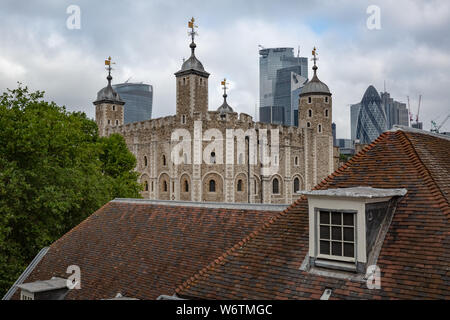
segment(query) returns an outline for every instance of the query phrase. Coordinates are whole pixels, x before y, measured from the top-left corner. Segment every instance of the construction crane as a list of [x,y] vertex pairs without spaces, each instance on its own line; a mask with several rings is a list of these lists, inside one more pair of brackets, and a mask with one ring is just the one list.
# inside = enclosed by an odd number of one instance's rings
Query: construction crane
[[410,124],[412,124],[413,120],[413,115],[411,111],[410,104],[410,99],[408,95],[407,98],[408,109]]
[[441,128],[446,122],[450,117],[450,113],[442,122],[439,126],[437,125],[435,121],[432,120],[431,123],[432,129],[431,127],[431,132],[438,133]]
[[416,123],[419,123],[419,116],[421,103],[422,95],[419,95],[418,111],[417,112],[416,119]]

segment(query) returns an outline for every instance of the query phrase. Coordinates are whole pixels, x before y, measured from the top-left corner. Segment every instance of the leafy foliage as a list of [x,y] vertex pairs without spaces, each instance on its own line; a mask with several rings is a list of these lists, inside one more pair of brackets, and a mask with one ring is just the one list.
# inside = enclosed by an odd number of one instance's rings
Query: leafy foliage
[[138,197],[142,187],[137,183],[137,173],[133,171],[137,161],[127,148],[124,140],[119,134],[108,137],[99,137],[96,123],[86,117],[85,113],[75,112],[71,113],[53,103],[43,101],[44,92],[29,93],[28,88],[19,85],[17,89],[6,91],[0,98],[0,295],[3,295],[41,248],[50,244],[114,197]]

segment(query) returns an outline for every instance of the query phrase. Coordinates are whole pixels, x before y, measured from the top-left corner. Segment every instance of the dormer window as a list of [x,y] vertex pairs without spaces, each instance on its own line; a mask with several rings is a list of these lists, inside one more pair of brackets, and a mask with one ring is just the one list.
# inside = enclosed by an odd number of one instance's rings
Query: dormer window
[[378,240],[384,238],[393,214],[394,202],[400,197],[406,195],[407,189],[376,189],[369,187],[355,187],[351,188],[306,191],[301,193],[307,195],[309,210],[309,240],[308,265],[311,272],[321,272],[327,269],[331,269],[358,274],[364,274],[368,266],[376,264],[376,260],[381,247]]

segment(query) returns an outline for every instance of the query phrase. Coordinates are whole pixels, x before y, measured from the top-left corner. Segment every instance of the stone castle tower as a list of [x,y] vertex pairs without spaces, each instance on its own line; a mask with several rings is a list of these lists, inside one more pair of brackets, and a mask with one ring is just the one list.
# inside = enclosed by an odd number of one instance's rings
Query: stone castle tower
[[195,33],[193,24],[190,33],[192,37],[192,41],[190,45],[191,51],[191,55],[189,59],[183,62],[181,69],[175,73],[176,79],[176,117],[184,124],[193,119],[194,113],[201,113],[206,114],[208,111],[208,78],[210,74],[206,72],[201,62],[196,58],[195,53],[196,45],[194,41],[194,37]]
[[99,132],[100,137],[106,134],[106,127],[120,126],[124,124],[124,106],[125,102],[121,100],[119,94],[112,88],[111,83],[112,79],[111,72],[111,58],[104,63],[109,63],[107,80],[108,80],[107,86],[100,90],[97,94],[97,99],[93,103],[96,107],[96,117],[95,117]]
[[[316,64],[317,59],[316,54],[316,48],[313,49],[313,59],[314,63],[313,70],[313,77],[303,88],[300,95],[299,106],[299,128],[306,128],[305,142],[305,146],[312,144],[313,149],[305,148],[305,150],[311,150],[311,152],[305,154],[305,164],[312,163],[313,167],[312,169],[313,175],[313,181],[307,181],[307,185],[313,186],[320,182],[316,177],[324,177],[334,171],[333,156],[332,119],[332,100],[330,91],[327,85],[318,79],[317,72],[318,68]],[[329,152],[317,152],[317,150],[326,150]]]

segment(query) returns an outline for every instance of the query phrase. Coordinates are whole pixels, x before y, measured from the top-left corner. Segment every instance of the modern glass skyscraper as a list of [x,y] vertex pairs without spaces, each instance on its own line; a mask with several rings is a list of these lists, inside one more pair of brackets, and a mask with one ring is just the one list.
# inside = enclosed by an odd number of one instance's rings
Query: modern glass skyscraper
[[[282,124],[287,125],[298,125],[298,117],[294,117],[298,109],[298,100],[301,88],[307,80],[308,64],[307,58],[294,56],[293,48],[268,48],[259,51],[260,55],[260,121],[278,123],[282,118]],[[281,112],[283,116],[278,115]]]
[[[408,111],[405,103],[399,102],[390,97],[389,92],[382,92],[379,94],[373,86],[369,86],[364,96],[366,100],[362,100],[367,102],[367,100],[377,103],[379,98],[384,115],[385,129],[379,133],[392,128],[395,125],[409,126]],[[351,139],[354,140],[358,139],[357,134],[358,124],[361,122],[359,118],[361,114],[361,109],[363,102],[358,103],[350,106],[351,126]],[[373,118],[372,115],[367,113],[367,105],[365,105],[366,110],[364,113],[369,116],[369,122],[379,125],[381,131],[382,123],[375,118],[382,115],[377,111],[373,111],[374,113]],[[366,127],[368,130],[369,126],[373,129],[372,125],[368,124],[362,124],[360,128]]]
[[382,103],[382,101],[376,89],[371,84],[366,91],[361,102],[361,107],[359,112],[356,133],[356,138],[363,144],[369,144],[374,140],[382,133],[387,130],[387,124],[385,112]]
[[387,126],[390,130],[394,125],[399,125],[408,126],[409,122],[408,117],[409,113],[405,103],[399,102],[390,97],[390,93],[386,92],[381,92],[380,94],[381,98],[384,108],[387,120]]
[[119,93],[121,99],[125,102],[124,109],[124,124],[135,122],[138,122],[146,120],[151,119],[152,112],[153,94],[153,88],[151,85],[140,83],[123,83],[114,85],[113,86],[114,90]]

